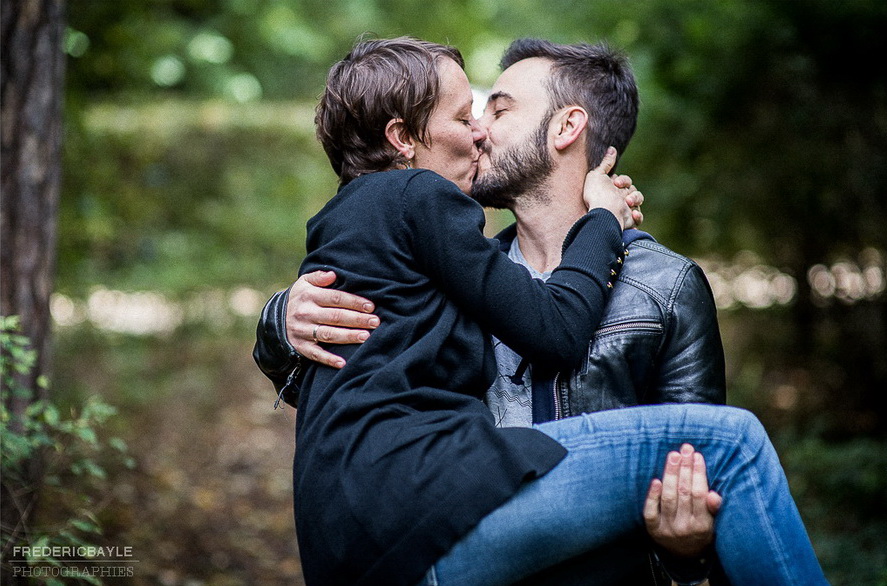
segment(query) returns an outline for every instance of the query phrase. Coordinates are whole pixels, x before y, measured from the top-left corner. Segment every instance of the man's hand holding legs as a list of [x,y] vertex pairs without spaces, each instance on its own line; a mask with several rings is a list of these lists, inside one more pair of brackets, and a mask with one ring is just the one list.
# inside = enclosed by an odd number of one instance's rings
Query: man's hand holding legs
[[[688,444],[684,444],[679,452],[672,452],[668,454],[662,480],[654,479],[651,484],[643,511],[647,531],[658,546],[668,554],[667,559],[662,560],[667,571],[671,574],[675,560],[684,559],[689,563],[678,564],[693,569],[695,559],[704,568],[710,567],[708,561],[700,559],[710,548],[714,541],[714,517],[720,508],[723,499],[709,488],[704,457]],[[679,573],[683,573],[686,568],[682,567]],[[703,569],[703,574],[707,574],[707,569]]]

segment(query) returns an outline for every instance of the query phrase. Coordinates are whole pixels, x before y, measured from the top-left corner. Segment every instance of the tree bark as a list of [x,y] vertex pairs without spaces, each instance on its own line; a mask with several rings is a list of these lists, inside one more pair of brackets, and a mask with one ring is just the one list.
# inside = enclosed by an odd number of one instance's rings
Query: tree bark
[[[46,390],[37,384],[38,377],[50,374],[50,304],[56,256],[56,229],[61,173],[62,109],[64,66],[64,0],[0,0],[0,23],[2,27],[0,87],[0,140],[2,144],[2,168],[0,178],[0,315],[20,315],[23,334],[28,337],[37,353],[37,364],[31,373],[21,375],[18,385],[30,391],[27,396],[12,396],[5,392],[4,400],[14,420],[29,404],[44,397]],[[2,485],[3,584],[18,583],[8,562],[12,545],[25,540],[29,505],[36,499],[41,467],[38,460],[29,465],[31,475],[27,486],[9,486],[5,480]]]

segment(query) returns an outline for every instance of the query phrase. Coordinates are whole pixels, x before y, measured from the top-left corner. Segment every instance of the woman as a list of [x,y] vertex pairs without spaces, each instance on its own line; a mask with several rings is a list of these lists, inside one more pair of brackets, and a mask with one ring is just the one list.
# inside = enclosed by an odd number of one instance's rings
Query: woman
[[[628,410],[548,423],[534,429],[496,428],[480,397],[494,373],[489,333],[527,357],[567,367],[578,361],[600,317],[609,284],[621,263],[621,229],[632,220],[622,192],[591,180],[585,194],[590,211],[569,231],[561,265],[544,286],[496,250],[482,237],[483,212],[468,196],[483,134],[471,116],[471,92],[457,50],[410,39],[362,42],[332,70],[317,114],[318,134],[343,187],[308,225],[308,254],[300,271],[336,270],[339,287],[374,300],[382,324],[365,344],[341,349],[348,363],[341,371],[311,364],[301,380],[294,479],[296,521],[305,578],[309,584],[415,584],[433,566],[428,578],[443,584],[507,584],[554,563],[592,549],[642,524],[641,509],[649,478],[639,471],[652,470],[670,448],[686,440],[707,452],[714,482],[727,497],[720,518],[727,531],[718,538],[718,551],[731,578],[736,582],[782,584],[824,581],[774,454],[758,423],[744,411],[696,406]],[[792,564],[774,553],[788,552]]]

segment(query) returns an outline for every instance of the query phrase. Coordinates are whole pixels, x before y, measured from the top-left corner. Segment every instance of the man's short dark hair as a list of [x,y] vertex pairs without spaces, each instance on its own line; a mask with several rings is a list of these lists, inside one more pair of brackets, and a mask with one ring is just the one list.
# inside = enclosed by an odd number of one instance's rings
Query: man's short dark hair
[[316,109],[316,133],[342,186],[362,174],[386,170],[406,161],[385,138],[385,128],[390,120],[400,118],[410,136],[425,144],[428,121],[437,103],[440,85],[437,64],[439,58],[447,56],[464,68],[462,56],[456,48],[407,37],[358,41],[348,55],[330,69],[325,90]]
[[636,82],[626,57],[612,50],[606,44],[556,44],[546,40],[529,38],[515,40],[506,51],[500,63],[503,70],[522,60],[535,57],[549,59],[553,64],[552,73],[546,84],[549,91],[552,111],[566,106],[577,105],[582,107],[589,113],[589,127],[587,135],[587,158],[590,168],[597,167],[609,146],[614,146],[621,155],[625,150],[636,128],[639,104]]

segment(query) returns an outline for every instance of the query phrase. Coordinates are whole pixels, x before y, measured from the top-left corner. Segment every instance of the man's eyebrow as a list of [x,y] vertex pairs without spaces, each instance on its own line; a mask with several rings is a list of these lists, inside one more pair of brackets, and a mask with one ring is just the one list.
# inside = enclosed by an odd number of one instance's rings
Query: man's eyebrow
[[488,102],[492,102],[499,99],[503,99],[514,102],[514,97],[506,92],[500,91],[491,94],[488,99]]

